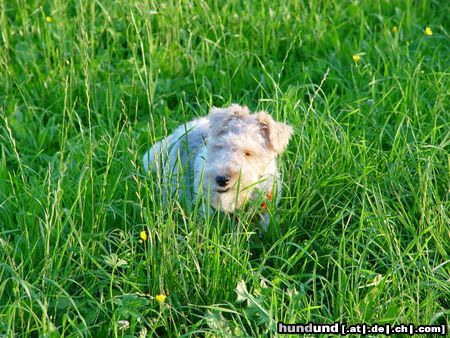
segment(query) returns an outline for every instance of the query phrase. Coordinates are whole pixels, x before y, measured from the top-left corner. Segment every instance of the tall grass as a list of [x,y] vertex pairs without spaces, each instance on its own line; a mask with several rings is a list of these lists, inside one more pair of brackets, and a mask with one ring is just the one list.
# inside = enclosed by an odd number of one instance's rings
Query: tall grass
[[[444,1],[254,1],[76,1],[0,0],[0,300],[0,333],[9,336],[235,335],[256,336],[275,335],[277,322],[294,323],[320,322],[445,324],[449,321],[450,165],[449,63],[448,4]],[[252,110],[263,109],[294,126],[295,134],[280,162],[284,178],[282,202],[269,207],[272,221],[268,233],[260,240],[258,227],[244,217],[238,222],[221,214],[202,219],[172,198],[164,202],[157,174],[145,175],[140,161],[145,150],[183,121],[206,114],[211,105],[223,106],[233,102],[248,105]],[[423,32],[428,25],[434,31],[430,37]],[[154,298],[161,294],[168,296],[163,303]],[[127,319],[129,328],[120,328]],[[139,237],[144,230],[148,239]]]

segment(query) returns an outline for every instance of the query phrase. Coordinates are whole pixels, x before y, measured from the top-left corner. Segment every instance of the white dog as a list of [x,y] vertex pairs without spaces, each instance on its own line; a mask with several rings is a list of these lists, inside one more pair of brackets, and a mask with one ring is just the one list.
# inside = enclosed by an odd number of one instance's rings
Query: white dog
[[[286,147],[293,132],[292,127],[286,124],[274,121],[271,116],[264,112],[250,114],[247,108],[234,104],[227,108],[212,108],[208,116],[196,119],[178,127],[172,134],[155,144],[144,154],[143,163],[146,171],[152,168],[162,175],[162,182],[170,187],[170,191],[177,192],[194,200],[200,195],[215,209],[231,213],[240,208],[248,201],[264,198],[271,199],[275,192],[277,202],[281,195],[281,182],[276,160]],[[261,214],[263,229],[267,230],[268,216],[265,211]],[[267,206],[262,202],[262,209]]]

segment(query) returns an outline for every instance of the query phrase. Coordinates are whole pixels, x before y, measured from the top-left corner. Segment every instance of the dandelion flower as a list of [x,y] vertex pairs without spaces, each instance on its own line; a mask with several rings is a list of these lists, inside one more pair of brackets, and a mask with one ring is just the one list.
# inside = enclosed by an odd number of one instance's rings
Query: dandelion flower
[[47,15],[45,19],[47,23],[51,23],[53,21],[52,17],[48,16]]
[[162,294],[157,295],[155,296],[155,300],[161,304],[163,304],[165,302],[166,296],[167,295]]
[[356,54],[352,56],[352,57],[355,62],[359,62],[361,59],[362,58],[358,55]]
[[398,31],[397,26],[393,26],[391,30],[394,34],[395,33]]
[[425,32],[424,31],[425,35],[430,36],[433,34],[433,33],[430,27],[426,27]]
[[147,235],[146,231],[141,231],[140,234],[140,238],[144,241],[148,240],[147,239]]
[[129,328],[130,326],[130,324],[128,320],[120,320],[117,322],[117,326],[119,330],[125,330]]

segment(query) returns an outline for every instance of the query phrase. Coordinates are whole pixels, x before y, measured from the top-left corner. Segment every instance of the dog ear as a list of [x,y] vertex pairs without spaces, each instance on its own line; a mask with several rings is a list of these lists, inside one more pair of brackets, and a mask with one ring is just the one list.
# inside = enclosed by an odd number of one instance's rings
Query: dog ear
[[229,121],[235,118],[241,118],[249,115],[249,111],[247,107],[243,106],[240,106],[236,104],[232,104],[231,106],[226,108],[222,108],[212,107],[209,113],[208,118],[212,129],[214,134],[219,134],[227,130],[227,126]]
[[291,126],[284,123],[274,121],[272,117],[268,114],[264,112],[259,112],[254,114],[255,118],[259,123],[260,127],[268,142],[269,148],[270,150],[274,151],[277,155],[284,151],[285,147],[286,148],[293,133],[293,129]]

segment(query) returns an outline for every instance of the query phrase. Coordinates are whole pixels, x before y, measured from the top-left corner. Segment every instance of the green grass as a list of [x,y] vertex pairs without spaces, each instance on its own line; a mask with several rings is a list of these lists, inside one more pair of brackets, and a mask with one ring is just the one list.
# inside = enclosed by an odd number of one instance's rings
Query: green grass
[[[383,323],[446,324],[450,316],[450,218],[449,7],[447,1],[278,1],[125,1],[0,0],[0,336],[118,336],[127,335],[264,336],[276,334],[276,323]],[[244,217],[238,224],[222,215],[201,220],[194,212],[183,211],[176,199],[163,204],[156,177],[144,175],[141,159],[145,150],[181,122],[206,114],[211,105],[223,106],[233,102],[248,105],[252,110],[263,109],[294,126],[295,134],[280,162],[284,176],[284,196],[279,206],[268,206],[272,216],[271,230],[260,240],[257,227]],[[128,320],[131,326],[125,330],[117,328],[119,320]],[[153,297],[164,292],[168,298],[160,305]],[[145,230],[149,238],[143,243],[138,235]],[[426,25],[432,28],[433,36],[424,35]],[[362,56],[358,63],[352,60],[354,54]]]

